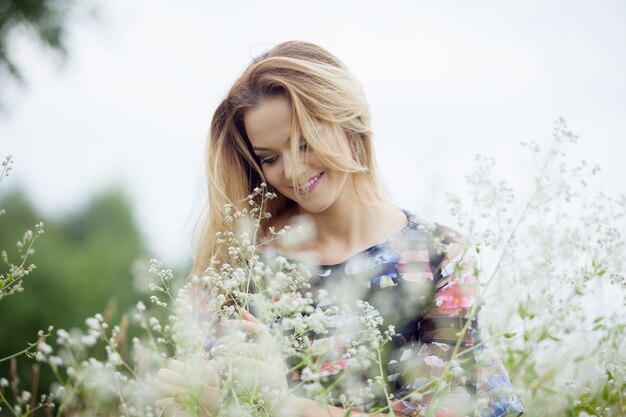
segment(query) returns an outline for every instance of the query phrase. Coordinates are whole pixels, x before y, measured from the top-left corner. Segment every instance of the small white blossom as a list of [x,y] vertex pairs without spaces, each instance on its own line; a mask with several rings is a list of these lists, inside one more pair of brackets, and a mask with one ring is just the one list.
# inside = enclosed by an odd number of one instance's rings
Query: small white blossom
[[63,361],[61,357],[53,355],[48,358],[49,363],[54,366],[61,366],[63,365]]
[[30,400],[32,395],[31,394],[29,391],[22,391],[20,398],[22,402],[26,403],[27,402]]
[[95,330],[100,330],[101,328],[101,322],[95,317],[90,317],[85,320],[85,323],[90,329]]
[[37,349],[43,353],[43,354],[50,355],[53,351],[52,347],[46,343],[42,341],[37,345]]
[[87,346],[90,347],[94,346],[97,342],[97,338],[92,335],[93,334],[89,334],[87,335],[83,335],[80,339],[81,343],[82,343]]

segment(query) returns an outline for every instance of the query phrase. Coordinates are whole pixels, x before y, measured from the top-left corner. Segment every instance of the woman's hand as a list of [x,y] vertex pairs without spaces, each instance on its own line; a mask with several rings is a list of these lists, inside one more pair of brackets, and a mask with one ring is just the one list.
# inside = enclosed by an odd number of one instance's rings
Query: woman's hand
[[220,380],[216,371],[212,364],[201,358],[197,358],[191,363],[187,363],[177,360],[171,360],[166,368],[160,369],[157,374],[160,399],[156,401],[155,406],[163,411],[162,415],[170,417],[190,417],[196,415],[203,417],[212,417],[216,415],[221,403]]
[[[286,376],[287,370],[282,356],[266,326],[248,312],[244,310],[241,320],[228,320],[222,321],[218,332],[221,342],[211,350],[217,368],[224,372],[224,381],[232,378],[237,392],[244,394],[250,393],[262,398],[269,407],[273,408],[288,395],[289,391]],[[242,333],[247,337],[242,340]]]
[[[269,410],[276,410],[288,396],[289,392],[286,376],[286,367],[284,361],[267,328],[249,312],[244,311],[241,320],[226,320],[221,322],[218,331],[219,343],[210,350],[211,360],[199,358],[192,363],[175,360],[170,361],[167,368],[160,369],[157,374],[161,397],[154,405],[163,411],[163,415],[175,417],[189,417],[196,415],[203,417],[212,417],[216,415],[221,406],[222,390],[227,390],[236,395],[247,396],[252,395],[263,400]],[[220,382],[220,375],[224,383],[223,387]]]
[[240,320],[232,319],[221,321],[218,330],[218,336],[222,339],[232,337],[237,331],[241,331],[255,338],[257,343],[271,343],[271,336],[267,327],[249,312],[247,310],[243,310],[242,315]]

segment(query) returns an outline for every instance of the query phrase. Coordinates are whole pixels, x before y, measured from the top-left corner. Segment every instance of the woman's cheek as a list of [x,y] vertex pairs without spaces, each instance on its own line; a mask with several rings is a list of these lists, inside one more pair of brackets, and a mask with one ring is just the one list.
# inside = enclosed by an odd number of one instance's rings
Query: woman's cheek
[[265,169],[264,172],[265,177],[269,185],[270,185],[276,190],[277,190],[282,193],[283,191],[279,181],[278,180],[277,170],[275,169],[271,169],[274,167],[270,167]]

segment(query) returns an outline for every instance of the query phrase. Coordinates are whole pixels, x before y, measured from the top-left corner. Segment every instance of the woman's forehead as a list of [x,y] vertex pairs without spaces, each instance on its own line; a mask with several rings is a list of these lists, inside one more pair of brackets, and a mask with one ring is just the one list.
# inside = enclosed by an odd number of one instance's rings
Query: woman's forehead
[[244,124],[247,135],[253,147],[262,147],[273,148],[290,138],[292,127],[292,113],[291,106],[286,98],[278,96],[264,99],[259,106],[249,109],[244,115]]

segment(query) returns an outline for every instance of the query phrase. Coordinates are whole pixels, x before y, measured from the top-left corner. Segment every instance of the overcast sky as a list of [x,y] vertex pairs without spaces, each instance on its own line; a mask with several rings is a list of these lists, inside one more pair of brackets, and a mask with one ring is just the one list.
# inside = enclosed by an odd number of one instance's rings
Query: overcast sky
[[155,257],[171,264],[189,261],[192,230],[204,197],[203,150],[211,115],[228,88],[255,55],[281,41],[297,39],[318,43],[342,59],[362,82],[371,106],[379,165],[396,204],[442,222],[449,220],[445,192],[461,192],[475,153],[494,156],[510,180],[523,182],[525,161],[518,145],[523,139],[549,144],[554,119],[562,115],[581,138],[574,155],[603,166],[595,186],[614,194],[626,192],[623,168],[626,149],[626,4],[622,1],[396,1],[211,1],[110,0],[100,5],[100,17],[94,21],[77,20],[69,29],[69,61],[60,69],[55,58],[22,38],[12,48],[24,71],[29,87],[2,92],[9,111],[0,115],[0,156],[14,155],[14,172],[0,192],[21,185],[45,214],[57,215],[75,210],[106,186],[120,183],[132,198],[137,219]]

